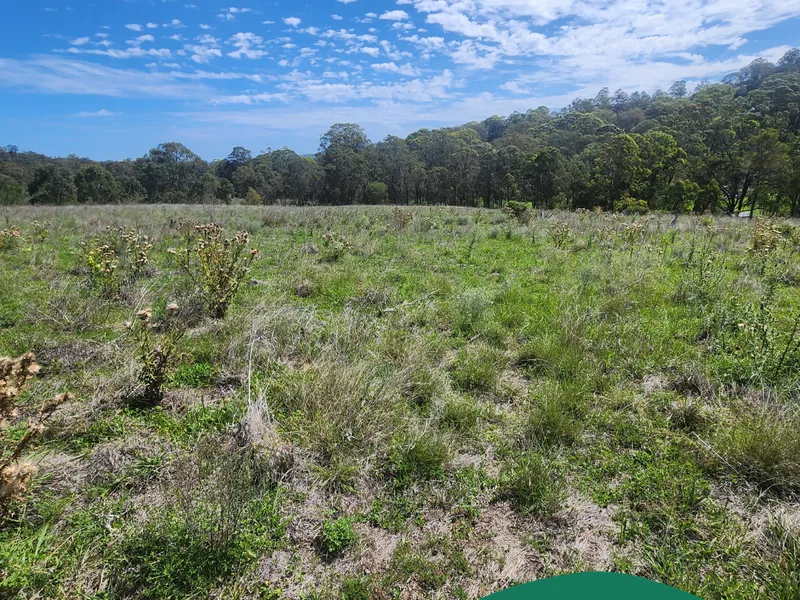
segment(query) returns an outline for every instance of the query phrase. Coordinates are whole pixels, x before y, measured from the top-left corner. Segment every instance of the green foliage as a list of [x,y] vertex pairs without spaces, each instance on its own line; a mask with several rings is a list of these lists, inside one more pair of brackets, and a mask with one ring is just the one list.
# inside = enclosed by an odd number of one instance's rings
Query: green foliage
[[181,365],[172,375],[170,379],[172,384],[181,387],[203,388],[213,384],[217,377],[217,371],[211,364],[204,362],[200,362],[186,365]]
[[384,182],[371,182],[367,187],[364,196],[364,202],[368,204],[387,204],[389,199],[388,187]]
[[357,541],[357,536],[353,528],[353,519],[348,517],[339,517],[339,518],[327,520],[323,522],[318,542],[321,552],[328,557],[334,557],[340,555]]
[[474,344],[460,349],[451,367],[451,376],[454,383],[459,389],[476,392],[488,392],[494,390],[501,372],[507,362],[505,354],[499,349],[483,344]]

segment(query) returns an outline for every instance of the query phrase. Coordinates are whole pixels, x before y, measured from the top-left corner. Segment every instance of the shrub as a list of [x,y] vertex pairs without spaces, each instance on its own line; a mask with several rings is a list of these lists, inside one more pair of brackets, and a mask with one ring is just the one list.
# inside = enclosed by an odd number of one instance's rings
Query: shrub
[[770,254],[777,246],[782,239],[781,229],[773,221],[759,218],[754,227],[751,240],[750,249],[761,254]]
[[372,598],[371,591],[372,586],[371,579],[366,576],[351,576],[344,579],[341,585],[340,592],[341,600],[369,600]]
[[318,543],[321,551],[326,557],[334,557],[339,555],[356,541],[357,537],[353,527],[353,518],[341,517],[332,520],[328,520],[323,523]]
[[322,260],[326,262],[336,262],[344,256],[347,252],[352,250],[353,246],[343,238],[338,237],[334,234],[329,233],[324,235],[323,236],[323,245]]
[[620,212],[628,214],[643,214],[647,213],[649,208],[647,201],[640,199],[636,199],[626,195],[617,202],[616,207]]
[[89,272],[89,277],[92,284],[100,289],[103,294],[110,295],[116,294],[119,290],[120,282],[118,270],[119,264],[119,258],[115,250],[106,244],[98,245],[91,243],[85,248],[85,259]]
[[262,197],[256,190],[249,186],[244,199],[246,205],[262,205]]
[[548,229],[548,232],[554,244],[557,248],[564,248],[568,244],[572,237],[572,232],[567,223],[563,222],[553,223]]
[[471,399],[458,397],[448,400],[445,404],[440,420],[441,427],[454,432],[467,433],[476,426],[481,415],[481,409],[479,405]]
[[259,252],[255,249],[246,252],[249,241],[247,232],[239,231],[231,238],[223,238],[221,226],[213,223],[203,225],[196,225],[187,237],[185,246],[181,252],[180,257],[182,267],[189,275],[202,291],[207,308],[214,318],[223,318]]
[[50,223],[46,221],[44,222],[40,222],[37,220],[32,221],[32,227],[33,231],[32,236],[32,240],[37,243],[43,243],[46,239],[49,234]]
[[555,469],[545,461],[540,454],[529,452],[522,455],[513,463],[511,467],[501,478],[500,493],[500,498],[510,500],[515,509],[524,515],[534,515],[540,517],[549,517],[556,513],[561,507],[565,498],[564,485],[562,479]]
[[389,199],[388,190],[388,186],[382,182],[371,182],[365,191],[364,199],[366,204],[387,204]]
[[12,500],[22,499],[31,478],[36,471],[35,465],[22,459],[22,454],[45,429],[44,424],[60,404],[74,398],[69,394],[60,394],[39,410],[36,418],[24,426],[21,435],[11,435],[9,431],[12,425],[16,425],[20,415],[18,403],[29,382],[41,370],[32,353],[28,353],[15,359],[4,357],[0,358],[0,519],[6,517]]
[[515,201],[508,201],[503,209],[508,215],[517,220],[517,222],[524,225],[529,223],[532,219],[533,213],[528,204],[526,203]]
[[176,315],[178,308],[177,304],[171,303],[167,308],[164,321],[159,323],[152,320],[152,310],[148,308],[138,312],[134,321],[129,324],[131,335],[136,344],[136,357],[140,365],[140,369],[138,377],[139,381],[144,387],[141,397],[145,404],[152,405],[158,403],[163,397],[163,389],[173,362],[177,354],[178,342],[185,332],[185,328],[177,323]]
[[397,206],[392,210],[392,223],[396,229],[401,230],[409,226],[413,221],[413,213],[411,210]]
[[0,230],[0,250],[9,250],[17,247],[21,238],[21,233],[19,227],[13,226],[6,230]]

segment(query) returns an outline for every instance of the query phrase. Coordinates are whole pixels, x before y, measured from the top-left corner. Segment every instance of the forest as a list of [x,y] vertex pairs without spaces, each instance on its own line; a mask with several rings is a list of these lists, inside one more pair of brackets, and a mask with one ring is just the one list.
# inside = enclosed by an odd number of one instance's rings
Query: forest
[[800,216],[800,49],[791,49],[776,64],[760,59],[714,84],[702,82],[689,92],[686,81],[677,81],[666,91],[625,93],[604,88],[592,99],[580,98],[558,112],[543,107],[450,128],[417,130],[404,139],[393,135],[373,144],[358,124],[334,124],[322,137],[316,157],[301,156],[286,147],[257,154],[238,146],[224,159],[207,162],[178,142],[163,143],[136,160],[98,162],[74,156],[51,158],[10,145],[0,148],[0,204],[88,204],[133,203],[201,204],[224,203],[317,205],[381,204],[444,205],[497,208],[511,201],[530,202],[536,208],[593,209],[639,213],[650,210],[680,213],[761,213],[774,216]]

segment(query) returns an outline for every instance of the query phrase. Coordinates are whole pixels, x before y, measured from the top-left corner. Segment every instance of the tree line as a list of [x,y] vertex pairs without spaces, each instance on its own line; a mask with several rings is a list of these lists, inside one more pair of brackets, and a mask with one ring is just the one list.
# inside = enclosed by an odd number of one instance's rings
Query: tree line
[[685,81],[677,81],[666,91],[625,93],[604,88],[592,99],[580,98],[558,112],[544,107],[451,128],[419,129],[405,138],[390,136],[374,144],[357,124],[334,124],[321,138],[319,152],[313,157],[301,156],[287,148],[266,151],[256,156],[243,147],[236,147],[226,158],[208,163],[178,142],[163,143],[136,160],[98,162],[78,157],[53,158],[7,146],[0,150],[0,204],[145,203],[276,203],[341,205],[359,203],[424,204],[499,207],[510,201],[531,202],[534,207],[571,209],[600,207],[606,210],[695,212],[716,211],[734,213],[759,210],[769,214],[800,216],[800,49],[790,50],[775,64],[759,59],[716,84],[700,83],[690,94]]

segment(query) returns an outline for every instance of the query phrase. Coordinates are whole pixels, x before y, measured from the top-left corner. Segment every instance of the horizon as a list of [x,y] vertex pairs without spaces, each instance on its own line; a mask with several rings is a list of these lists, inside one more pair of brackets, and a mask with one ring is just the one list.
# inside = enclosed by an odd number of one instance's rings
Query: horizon
[[179,141],[207,161],[225,157],[235,145],[257,152],[285,146],[302,155],[314,155],[324,132],[337,121],[359,123],[373,142],[392,134],[403,137],[420,128],[448,127],[545,106],[557,111],[579,97],[593,97],[602,87],[651,93],[684,79],[691,90],[702,79],[714,82],[761,57],[773,62],[799,41],[800,0],[754,6],[731,1],[684,0],[679,6],[647,1],[633,6],[599,0],[579,5],[559,0],[537,3],[489,0],[474,3],[452,0],[334,0],[264,7],[243,3],[236,7],[200,0],[195,4],[117,0],[99,7],[83,0],[70,5],[41,0],[7,7],[8,18],[1,24],[0,79],[1,143],[50,156],[76,155],[99,161],[141,157],[161,142]]

